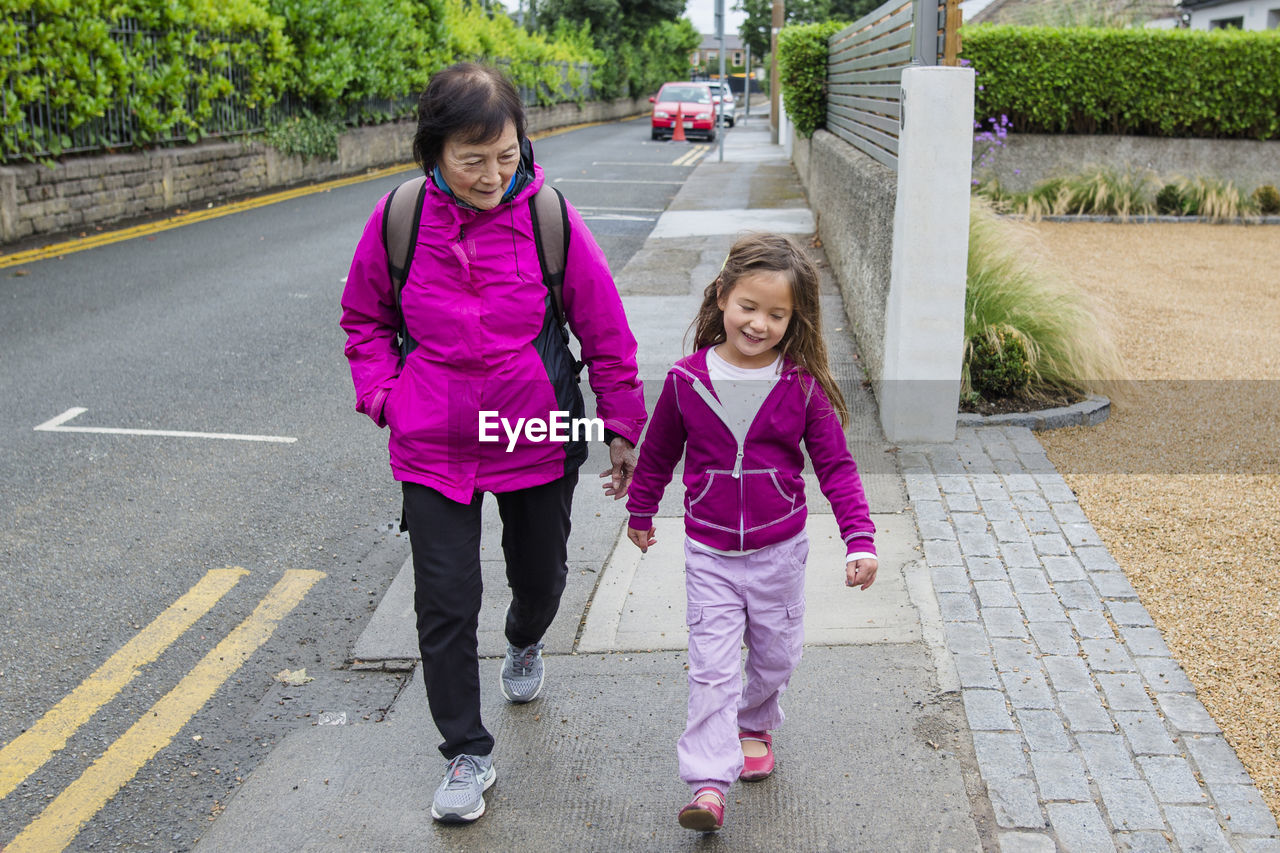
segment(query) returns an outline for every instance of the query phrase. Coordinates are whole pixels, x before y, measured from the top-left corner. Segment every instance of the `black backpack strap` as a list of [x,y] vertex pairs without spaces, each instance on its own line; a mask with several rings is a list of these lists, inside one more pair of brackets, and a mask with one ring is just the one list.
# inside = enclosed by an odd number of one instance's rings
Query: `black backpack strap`
[[388,196],[383,212],[382,237],[387,256],[387,264],[395,296],[397,311],[401,313],[400,349],[402,360],[416,345],[407,334],[401,308],[401,292],[406,282],[416,246],[416,235],[419,230],[426,191],[426,176],[420,176],[402,183]]
[[570,237],[570,228],[565,201],[562,194],[548,183],[544,184],[531,198],[529,202],[533,227],[544,283],[551,292],[553,309],[558,326],[564,327],[567,321],[563,301],[563,288],[566,260]]

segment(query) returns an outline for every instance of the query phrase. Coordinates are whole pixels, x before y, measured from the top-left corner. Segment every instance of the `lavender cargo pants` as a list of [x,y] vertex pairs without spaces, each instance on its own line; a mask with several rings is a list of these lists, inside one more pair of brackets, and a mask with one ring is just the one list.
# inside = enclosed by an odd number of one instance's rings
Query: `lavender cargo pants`
[[[744,556],[725,556],[707,552],[685,541],[687,621],[689,628],[689,693],[687,726],[677,745],[681,778],[694,790],[709,785],[726,792],[742,770],[743,758],[737,732],[775,730],[785,719],[778,701],[801,657],[803,637],[804,574],[809,545],[806,532]],[[744,641],[747,647],[744,689],[741,647]]]

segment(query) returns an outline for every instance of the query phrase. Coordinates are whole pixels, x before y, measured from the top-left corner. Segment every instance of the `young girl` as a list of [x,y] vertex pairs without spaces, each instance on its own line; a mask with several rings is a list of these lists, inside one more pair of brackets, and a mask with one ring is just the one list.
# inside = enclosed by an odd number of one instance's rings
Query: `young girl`
[[[687,616],[689,631],[689,697],[687,727],[678,744],[679,772],[694,794],[678,815],[681,826],[707,832],[722,827],[727,793],[734,780],[765,779],[775,767],[771,734],[785,719],[778,702],[802,654],[805,565],[808,549],[801,441],[807,449],[824,494],[831,502],[847,550],[846,585],[868,589],[878,569],[868,504],[843,431],[849,413],[828,369],[826,347],[821,337],[819,278],[804,252],[787,237],[755,233],[736,241],[717,279],[709,286],[694,325],[696,351],[670,369],[646,435],[630,491],[628,537],[644,552],[656,542],[651,523],[676,464],[684,454]],[[746,635],[745,690],[739,652]]]

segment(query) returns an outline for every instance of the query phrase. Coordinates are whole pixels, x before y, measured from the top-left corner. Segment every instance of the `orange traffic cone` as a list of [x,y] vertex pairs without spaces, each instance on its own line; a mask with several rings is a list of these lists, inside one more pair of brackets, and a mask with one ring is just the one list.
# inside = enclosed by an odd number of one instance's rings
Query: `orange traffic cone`
[[678,110],[672,137],[672,141],[686,141],[686,137],[683,126],[682,103],[678,108]]

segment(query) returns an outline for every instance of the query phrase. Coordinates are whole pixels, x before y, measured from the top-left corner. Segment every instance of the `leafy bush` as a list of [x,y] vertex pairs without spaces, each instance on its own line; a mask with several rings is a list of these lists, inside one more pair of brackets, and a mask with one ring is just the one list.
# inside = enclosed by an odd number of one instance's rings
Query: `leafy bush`
[[337,160],[339,150],[339,138],[346,125],[306,113],[300,116],[289,117],[269,127],[265,135],[265,143],[285,154],[298,156],[305,162],[314,157],[330,160]]
[[371,98],[394,98],[421,91],[432,72],[447,65],[448,53],[441,46],[445,36],[445,7],[441,0],[418,3],[375,0],[268,0],[272,12],[279,17],[296,53],[287,66],[287,90],[325,115],[345,113],[345,104]]
[[1159,214],[1166,215],[1185,215],[1186,211],[1183,196],[1176,183],[1168,183],[1163,186],[1156,196],[1156,209]]
[[787,113],[798,135],[809,139],[816,129],[826,126],[826,73],[828,58],[828,38],[848,25],[837,20],[819,23],[784,27],[778,35],[778,76]]
[[[254,0],[77,0],[5,0],[0,23],[0,76],[8,81],[4,110],[0,112],[0,153],[6,160],[47,150],[55,156],[74,145],[119,146],[118,125],[129,126],[128,139],[142,143],[179,137],[195,142],[217,124],[221,129],[228,117],[219,113],[227,101],[239,99],[243,108],[265,108],[279,98],[291,49],[279,21]],[[25,123],[27,110],[42,110],[47,122]],[[238,88],[232,81],[233,65],[240,78]]]
[[982,25],[964,28],[964,56],[978,73],[975,118],[1007,114],[1015,132],[1155,135],[1153,136],[1274,139],[1280,135],[1280,32],[1089,29]]
[[1032,373],[1028,343],[1019,331],[1005,324],[986,327],[976,338],[967,340],[965,361],[971,392],[986,399],[1024,396],[1030,384]]
[[[1004,382],[1019,380],[1018,362],[1025,361],[1029,375],[1021,395],[1034,400],[1065,393],[1080,394],[1105,390],[1115,397],[1122,365],[1100,309],[1075,285],[1042,265],[1029,226],[998,217],[985,200],[975,197],[971,203],[970,233],[965,310],[965,355],[962,394],[975,394],[974,376],[986,376],[989,362],[974,359],[992,340],[1020,342],[997,347],[1006,365],[994,373]],[[1026,357],[1021,359],[1014,348],[1020,345]]]
[[[587,29],[562,27],[556,31],[556,37],[549,37],[542,32],[528,33],[505,14],[489,16],[481,5],[460,0],[444,0],[446,11],[444,50],[450,61],[474,60],[501,66],[517,86],[533,93],[539,103],[547,104],[565,100],[561,93],[566,81],[564,67],[575,63],[600,64],[604,56],[592,45]],[[582,82],[576,70],[568,70],[568,83],[575,88]]]
[[1271,215],[1280,214],[1280,191],[1273,185],[1268,184],[1257,187],[1252,195],[1259,212],[1265,215]]

